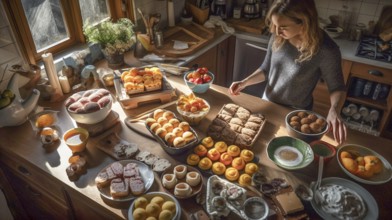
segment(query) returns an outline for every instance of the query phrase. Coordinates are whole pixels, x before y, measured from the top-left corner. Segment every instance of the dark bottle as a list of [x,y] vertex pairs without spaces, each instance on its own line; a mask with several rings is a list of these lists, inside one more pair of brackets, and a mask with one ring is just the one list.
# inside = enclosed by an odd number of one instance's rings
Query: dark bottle
[[387,98],[388,96],[388,94],[390,90],[390,86],[388,85],[382,85],[381,90],[378,96],[379,101],[380,100],[383,100]]
[[364,88],[365,82],[365,80],[357,78],[355,81],[354,86],[352,93],[354,97],[358,97],[361,96],[362,92]]

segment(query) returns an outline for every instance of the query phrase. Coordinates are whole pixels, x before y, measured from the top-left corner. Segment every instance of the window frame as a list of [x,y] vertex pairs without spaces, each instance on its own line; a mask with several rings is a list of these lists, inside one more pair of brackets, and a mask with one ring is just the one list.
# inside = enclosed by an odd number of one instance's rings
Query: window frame
[[[15,33],[16,41],[19,44],[23,58],[30,63],[36,64],[42,60],[42,53],[49,52],[53,54],[59,53],[68,49],[73,46],[86,43],[86,40],[83,34],[83,22],[80,9],[79,2],[78,0],[60,0],[64,16],[64,21],[67,25],[67,27],[69,38],[38,52],[37,52],[27,19],[26,18],[21,0],[2,0],[5,10],[11,24],[13,32]],[[120,18],[127,17],[134,21],[133,10],[133,0],[106,0],[108,5],[110,19],[116,20]],[[123,12],[123,4],[125,10]]]

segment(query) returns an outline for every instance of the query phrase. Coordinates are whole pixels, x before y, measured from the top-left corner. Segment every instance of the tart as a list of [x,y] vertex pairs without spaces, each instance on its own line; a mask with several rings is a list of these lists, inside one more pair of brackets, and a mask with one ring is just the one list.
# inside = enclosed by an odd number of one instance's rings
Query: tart
[[199,173],[194,171],[193,171],[186,173],[186,181],[189,185],[193,187],[198,185],[201,181],[201,177]]
[[211,168],[212,164],[212,161],[207,157],[205,157],[201,159],[198,164],[198,167],[203,170],[207,170]]
[[241,174],[238,180],[239,185],[242,186],[251,185],[252,179],[250,175],[246,173],[242,174]]
[[230,145],[227,150],[227,152],[230,156],[235,157],[239,155],[240,155],[241,151],[241,149],[236,145]]
[[227,144],[225,142],[221,141],[217,142],[216,142],[214,146],[220,153],[228,151],[227,150]]
[[219,162],[214,162],[212,166],[212,172],[217,175],[221,175],[225,173],[226,169],[226,167],[223,163]]
[[240,170],[244,169],[244,168],[246,164],[244,160],[240,157],[237,157],[233,159],[232,163],[232,167],[238,170]]
[[192,165],[190,166],[194,166],[198,164],[200,160],[200,156],[196,154],[189,154],[187,157],[187,164]]
[[253,160],[254,158],[254,153],[250,150],[245,149],[241,151],[240,156],[245,162],[249,162]]
[[194,153],[200,156],[205,156],[207,154],[207,150],[206,147],[200,144],[198,145],[194,148]]
[[230,167],[226,169],[225,174],[226,179],[228,179],[230,181],[236,181],[239,177],[239,171],[233,167]]
[[220,157],[220,152],[215,148],[211,148],[213,149],[208,150],[207,155],[207,157],[211,159],[213,161],[218,161]]
[[245,167],[245,173],[250,174],[248,175],[252,175],[258,171],[259,169],[258,165],[254,163],[247,163]]
[[167,189],[173,189],[177,183],[177,179],[175,175],[173,174],[165,174],[162,179],[162,185]]
[[206,148],[210,148],[214,146],[214,142],[212,138],[208,136],[208,137],[203,138],[201,144],[203,144]]
[[185,178],[185,177],[187,173],[187,166],[183,165],[178,165],[174,167],[174,173],[177,179],[181,179]]
[[226,152],[224,153],[222,153],[220,157],[220,162],[222,162],[225,166],[226,164],[226,166],[231,164],[233,159],[232,156],[231,156]]

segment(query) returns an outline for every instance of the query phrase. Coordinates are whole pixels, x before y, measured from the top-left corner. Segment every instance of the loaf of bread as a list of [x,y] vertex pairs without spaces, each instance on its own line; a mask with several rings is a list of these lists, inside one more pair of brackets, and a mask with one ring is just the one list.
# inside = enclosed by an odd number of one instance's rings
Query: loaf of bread
[[208,128],[207,135],[212,137],[215,141],[225,141],[228,145],[234,144],[242,148],[247,148],[251,146],[254,142],[259,134],[265,122],[265,117],[261,114],[253,114],[247,109],[232,103],[224,105],[216,117],[212,122]]

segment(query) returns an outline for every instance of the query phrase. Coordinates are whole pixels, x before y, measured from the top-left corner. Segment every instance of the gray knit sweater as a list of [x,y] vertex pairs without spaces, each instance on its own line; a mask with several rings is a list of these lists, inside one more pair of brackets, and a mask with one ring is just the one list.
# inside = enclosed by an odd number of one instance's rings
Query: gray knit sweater
[[272,52],[271,48],[273,40],[272,36],[270,40],[267,54],[260,68],[266,75],[267,84],[263,98],[280,104],[302,109],[312,109],[313,99],[312,92],[321,77],[327,84],[329,92],[340,91],[345,90],[341,64],[341,54],[339,48],[335,42],[324,32],[323,42],[318,53],[313,56],[310,60],[300,63],[296,63],[295,59],[299,57],[299,51],[287,41],[279,50]]

